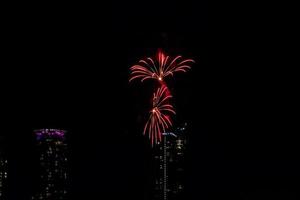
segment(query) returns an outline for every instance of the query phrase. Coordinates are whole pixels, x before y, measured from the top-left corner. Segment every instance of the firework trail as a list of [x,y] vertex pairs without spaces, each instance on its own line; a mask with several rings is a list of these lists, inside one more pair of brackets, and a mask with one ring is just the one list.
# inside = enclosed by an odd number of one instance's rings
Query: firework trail
[[163,133],[172,126],[172,122],[170,118],[171,113],[172,114],[176,114],[173,107],[169,102],[169,99],[172,98],[167,87],[164,85],[158,88],[156,92],[154,92],[153,96],[152,107],[149,118],[144,128],[144,136],[148,131],[149,138],[151,141],[152,146],[154,145],[153,144],[161,141],[162,137],[162,133]]
[[169,76],[170,74],[172,77],[175,72],[185,72],[192,67],[189,65],[195,61],[191,59],[182,59],[182,56],[177,56],[174,58],[169,58],[171,57],[165,55],[161,50],[158,50],[156,57],[156,59],[149,57],[143,60],[141,60],[135,65],[130,68],[131,72],[131,77],[129,81],[131,81],[135,79],[140,79],[142,83],[145,79],[155,79],[159,81],[163,81],[165,77]]

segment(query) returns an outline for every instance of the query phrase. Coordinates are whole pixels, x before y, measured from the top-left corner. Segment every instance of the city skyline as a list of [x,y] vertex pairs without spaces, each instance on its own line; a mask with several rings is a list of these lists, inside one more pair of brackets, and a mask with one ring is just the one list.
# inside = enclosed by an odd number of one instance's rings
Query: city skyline
[[40,7],[28,3],[24,6],[14,6],[11,12],[4,19],[4,58],[1,82],[2,118],[0,138],[3,142],[8,162],[8,186],[9,200],[28,200],[38,186],[39,155],[36,149],[36,137],[32,130],[45,128],[67,130],[71,184],[68,199],[148,199],[151,183],[151,145],[143,133],[144,122],[148,119],[145,115],[151,108],[152,83],[146,81],[141,84],[128,84],[131,66],[145,56],[155,55],[158,49],[163,49],[170,55],[181,55],[196,61],[187,73],[176,75],[176,79],[167,76],[177,115],[173,122],[175,127],[186,121],[189,128],[189,142],[186,148],[185,199],[265,199],[279,197],[283,199],[299,199],[299,149],[295,113],[297,90],[294,77],[288,76],[294,73],[288,69],[290,57],[295,54],[287,44],[294,44],[287,30],[288,23],[281,16],[283,8],[278,8],[278,16],[268,12],[277,12],[268,5],[242,3],[234,6],[227,2],[213,5],[207,1],[187,2],[131,3],[123,1],[106,6],[61,3],[56,5],[50,3]]

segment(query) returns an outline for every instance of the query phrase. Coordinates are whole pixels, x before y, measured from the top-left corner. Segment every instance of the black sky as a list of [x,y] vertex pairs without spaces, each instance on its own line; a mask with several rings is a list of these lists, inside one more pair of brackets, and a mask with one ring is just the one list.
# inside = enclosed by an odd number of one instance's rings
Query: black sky
[[171,54],[180,54],[195,59],[196,63],[189,73],[176,77],[176,81],[169,80],[176,95],[176,105],[180,114],[177,120],[188,120],[191,130],[188,157],[188,172],[187,199],[256,199],[272,197],[287,197],[296,199],[299,175],[299,147],[295,139],[294,121],[291,115],[293,94],[288,72],[284,72],[285,44],[280,36],[284,31],[277,27],[280,18],[263,9],[264,5],[231,5],[227,4],[211,5],[205,1],[184,3],[118,3],[114,6],[94,5],[26,5],[27,10],[19,6],[13,7],[14,13],[6,16],[7,21],[5,54],[7,61],[2,72],[4,109],[1,113],[4,117],[3,134],[7,136],[7,145],[12,162],[11,199],[26,199],[34,181],[34,139],[32,135],[32,129],[45,127],[64,128],[68,130],[71,153],[72,174],[72,198],[99,199],[108,194],[111,199],[123,198],[146,199],[148,182],[149,145],[139,132],[141,125],[137,118],[142,114],[148,97],[146,91],[152,89],[146,84],[145,92],[141,86],[128,84],[129,67],[142,57],[155,54],[157,48],[163,48]]

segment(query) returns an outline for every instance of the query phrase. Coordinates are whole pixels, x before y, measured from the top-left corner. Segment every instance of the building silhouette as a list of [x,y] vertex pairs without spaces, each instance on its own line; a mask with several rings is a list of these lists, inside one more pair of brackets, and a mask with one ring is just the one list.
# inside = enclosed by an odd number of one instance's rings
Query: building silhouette
[[37,200],[63,200],[67,199],[68,193],[68,185],[69,181],[68,172],[68,158],[67,145],[65,139],[65,131],[57,129],[40,129],[34,131],[36,135],[37,142],[37,146],[39,154],[40,169],[39,174],[39,187],[36,192],[32,199]]
[[7,198],[7,192],[8,192],[7,188],[8,168],[8,162],[7,158],[5,154],[5,150],[4,146],[5,146],[2,138],[0,136],[0,200],[6,200]]
[[182,125],[184,126],[179,127],[173,132],[167,133],[163,133],[163,137],[162,142],[157,145],[153,150],[154,154],[154,188],[152,196],[154,200],[180,200],[185,198],[183,198],[185,183],[185,173],[184,168],[185,160],[184,162],[187,141],[186,130],[186,124]]

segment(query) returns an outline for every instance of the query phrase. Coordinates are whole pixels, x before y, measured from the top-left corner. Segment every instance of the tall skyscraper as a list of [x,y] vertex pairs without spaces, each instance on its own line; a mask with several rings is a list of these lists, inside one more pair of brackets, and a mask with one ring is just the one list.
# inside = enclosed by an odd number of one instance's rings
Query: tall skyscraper
[[8,164],[7,157],[5,155],[5,150],[3,142],[3,140],[0,136],[0,200],[6,200],[7,198],[7,187],[8,169]]
[[39,153],[40,169],[40,176],[39,187],[36,195],[31,198],[37,200],[66,200],[69,182],[68,175],[68,166],[67,145],[65,141],[65,131],[57,129],[40,129],[35,131],[37,140],[37,144]]
[[184,156],[186,148],[187,139],[186,134],[186,123],[182,126],[177,128],[174,132],[170,133],[164,133],[162,142],[154,148],[154,161],[155,165],[154,174],[154,184],[153,199],[158,200],[179,200],[183,199],[184,185],[184,172]]

